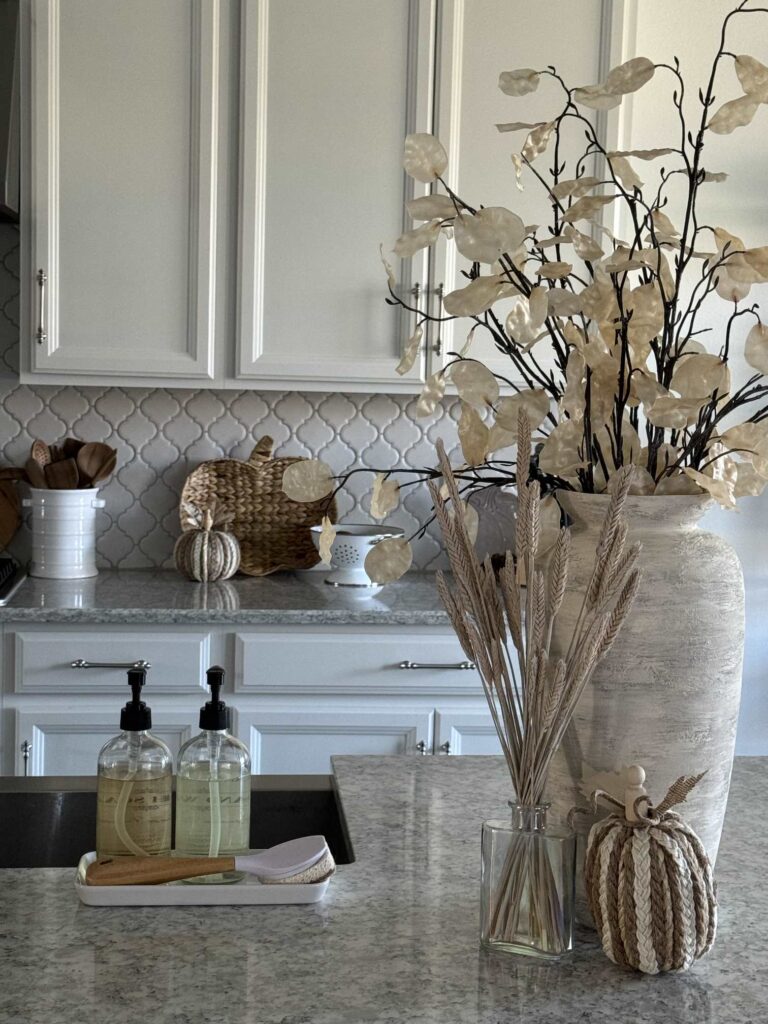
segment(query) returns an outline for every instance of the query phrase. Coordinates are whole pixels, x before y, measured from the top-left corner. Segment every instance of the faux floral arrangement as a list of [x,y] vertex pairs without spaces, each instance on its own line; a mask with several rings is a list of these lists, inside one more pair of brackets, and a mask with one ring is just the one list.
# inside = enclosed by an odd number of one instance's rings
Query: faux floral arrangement
[[[396,369],[406,374],[419,355],[426,323],[466,318],[471,328],[464,349],[425,383],[415,414],[430,416],[451,384],[462,402],[458,433],[465,464],[453,470],[463,499],[475,488],[515,483],[515,465],[503,452],[516,443],[519,411],[525,410],[535,436],[531,473],[546,494],[560,488],[602,493],[621,468],[632,467],[631,493],[647,495],[710,494],[726,507],[734,507],[738,497],[761,494],[768,479],[768,328],[747,300],[753,284],[768,282],[768,246],[753,248],[725,228],[699,222],[699,191],[717,186],[727,175],[706,165],[705,143],[712,134],[726,135],[749,124],[768,96],[768,68],[750,55],[735,55],[727,49],[727,29],[733,17],[768,13],[744,1],[726,16],[708,80],[699,91],[696,123],[689,126],[683,107],[686,86],[677,60],[665,65],[638,56],[611,70],[603,83],[575,88],[568,86],[554,67],[503,71],[498,86],[509,97],[525,97],[549,79],[561,94],[549,121],[499,123],[499,131],[524,136],[522,147],[512,155],[518,189],[529,176],[544,192],[547,226],[526,225],[510,208],[473,206],[449,187],[447,154],[438,139],[423,132],[406,137],[403,167],[415,180],[430,184],[433,193],[410,200],[406,208],[418,225],[395,241],[394,255],[406,260],[446,235],[464,259],[466,284],[443,297],[443,309],[434,315],[397,292],[396,275],[387,261],[389,302],[417,314],[417,326]],[[584,110],[610,110],[658,74],[670,76],[679,134],[660,149],[606,151]],[[370,506],[373,518],[384,518],[398,505],[398,473],[410,473],[412,483],[439,476],[439,469],[389,470],[376,475]],[[350,474],[335,477],[323,462],[304,462],[300,480],[290,480],[291,498],[314,501],[342,486]],[[382,541],[369,555],[368,573],[380,583],[395,578],[411,565],[407,540]],[[510,364],[509,375],[500,375],[470,355],[473,336],[485,330]],[[703,317],[716,301],[732,306],[723,337],[708,350],[701,341]],[[563,131],[576,125],[587,139],[582,154],[569,166],[560,154]],[[731,64],[742,93],[718,106],[714,94],[724,66]],[[733,387],[729,362],[737,343],[754,373],[743,383]],[[627,238],[619,238],[603,224],[604,213],[619,206],[626,215]],[[684,182],[682,205],[676,205],[670,183]],[[554,366],[545,370],[539,354],[548,346]]]

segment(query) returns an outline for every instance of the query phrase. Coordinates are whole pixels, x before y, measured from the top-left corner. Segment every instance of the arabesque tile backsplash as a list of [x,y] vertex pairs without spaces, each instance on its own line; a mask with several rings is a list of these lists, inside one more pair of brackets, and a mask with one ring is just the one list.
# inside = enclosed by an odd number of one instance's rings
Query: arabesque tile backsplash
[[[266,433],[273,437],[277,453],[323,457],[336,472],[354,465],[381,468],[428,465],[434,462],[434,439],[442,435],[454,445],[456,431],[447,428],[446,418],[457,415],[453,402],[429,420],[416,420],[410,413],[408,396],[158,389],[20,385],[13,378],[18,373],[19,315],[18,231],[12,226],[0,224],[0,464],[23,465],[34,437],[52,442],[68,434],[108,442],[118,450],[118,472],[101,490],[106,501],[98,542],[98,563],[103,567],[146,568],[170,565],[174,540],[179,532],[177,507],[180,492],[187,474],[204,459],[226,456],[247,457],[256,440]],[[424,485],[406,489],[402,507],[388,520],[412,533],[429,515],[429,499]],[[367,508],[372,476],[357,473],[338,500],[341,518],[368,520]],[[440,551],[434,528],[413,543],[417,568],[435,567]],[[14,543],[18,549],[28,541],[23,530]]]

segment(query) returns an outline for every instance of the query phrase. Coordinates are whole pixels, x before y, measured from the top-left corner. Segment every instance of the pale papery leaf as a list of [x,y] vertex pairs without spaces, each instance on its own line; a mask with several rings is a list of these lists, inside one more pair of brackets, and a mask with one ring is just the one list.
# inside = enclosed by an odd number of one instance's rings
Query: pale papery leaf
[[568,240],[573,246],[577,256],[581,259],[592,262],[600,259],[604,256],[604,252],[601,246],[592,237],[581,232],[570,224],[564,230],[564,234]]
[[396,286],[396,278],[393,269],[391,265],[384,255],[383,245],[382,243],[379,247],[381,262],[385,269],[390,289],[394,290]]
[[520,155],[514,152],[511,157],[515,170],[515,182],[517,190],[522,192],[524,189],[522,182],[522,172],[524,164]]
[[462,511],[464,526],[468,536],[469,541],[473,546],[477,539],[479,528],[479,515],[475,507],[465,502],[462,502]]
[[564,317],[574,316],[581,312],[583,307],[583,302],[580,294],[561,288],[547,290],[548,315]]
[[475,333],[479,325],[475,323],[468,333],[467,337],[464,344],[458,354],[461,359],[467,358],[472,346]]
[[574,422],[579,422],[583,421],[586,405],[586,362],[582,353],[577,349],[570,349],[566,366],[566,379],[565,388],[560,403],[561,410]]
[[667,389],[660,384],[655,376],[651,371],[637,368],[633,371],[630,380],[630,394],[635,404],[642,403],[646,408],[651,406],[661,397],[672,397]]
[[631,495],[651,495],[655,493],[656,486],[656,482],[647,469],[639,465],[632,465],[629,489],[628,493]]
[[497,379],[489,368],[477,360],[466,359],[452,363],[448,370],[451,380],[454,385],[461,400],[473,407],[482,408],[494,405],[499,395],[499,385]]
[[577,199],[587,194],[600,184],[600,179],[594,176],[585,176],[575,179],[565,179],[552,186],[550,190],[552,195],[558,199],[570,198]]
[[719,108],[712,117],[706,127],[715,134],[731,134],[736,128],[748,125],[753,119],[759,105],[758,101],[748,94],[733,100],[728,101]]
[[615,155],[610,160],[611,166],[615,175],[627,191],[632,192],[634,189],[641,190],[644,184],[629,162],[626,157]]
[[540,73],[531,68],[521,68],[503,72],[499,75],[498,88],[506,95],[518,97],[531,93],[539,87]]
[[382,520],[399,505],[399,483],[393,478],[388,479],[384,473],[377,473],[374,480],[370,504],[370,513],[374,519]]
[[737,452],[740,458],[750,462],[761,472],[764,468],[768,471],[768,419],[757,423],[747,422],[731,427],[722,434],[720,440],[725,450]]
[[758,322],[752,327],[747,336],[745,344],[744,357],[747,363],[764,375],[768,375],[768,326]]
[[440,219],[435,219],[407,232],[403,233],[396,241],[393,250],[396,256],[403,259],[410,258],[419,251],[435,243],[440,234],[441,224]]
[[582,457],[579,453],[579,448],[583,440],[583,431],[581,425],[569,420],[560,422],[552,431],[540,450],[539,457],[539,467],[545,473],[566,478],[575,476],[579,468],[583,468],[585,464]]
[[675,227],[669,218],[662,210],[656,209],[652,211],[652,219],[654,226],[654,234],[659,242],[668,242],[677,240],[679,237],[679,232]]
[[528,135],[522,149],[521,154],[523,161],[532,162],[546,150],[552,137],[555,126],[555,122],[547,122],[535,127]]
[[501,429],[516,437],[520,415],[523,411],[529,422],[532,433],[538,429],[545,420],[550,410],[550,399],[546,391],[542,389],[528,389],[515,394],[503,397],[498,402],[495,408],[495,416],[496,422]]
[[675,148],[669,147],[662,147],[664,148],[620,150],[610,151],[606,154],[610,160],[616,157],[633,157],[647,161],[651,161],[660,157],[679,152]]
[[396,373],[401,376],[409,372],[414,366],[419,354],[421,347],[423,335],[423,327],[417,327],[413,334],[406,343],[402,356],[396,368]]
[[458,435],[464,460],[470,466],[477,466],[483,464],[487,456],[490,430],[473,406],[462,401],[461,406],[461,413],[458,425]]
[[490,428],[488,440],[488,453],[489,455],[503,449],[508,448],[515,444],[517,439],[517,431],[510,431],[503,428],[497,423],[493,423]]
[[736,505],[735,496],[735,480],[716,479],[687,466],[682,472],[702,489],[708,493],[725,508],[734,509]]
[[700,495],[704,493],[702,489],[690,478],[682,471],[676,471],[669,475],[662,476],[657,483],[655,489],[654,494],[659,495]]
[[364,567],[367,574],[373,583],[384,584],[395,581],[404,575],[412,565],[413,555],[409,542],[403,538],[385,538],[374,545],[365,558]]
[[643,57],[636,57],[610,70],[605,81],[596,85],[574,89],[573,97],[576,102],[596,110],[607,110],[617,106],[622,96],[638,90],[654,76],[655,68],[653,62]]
[[525,225],[519,216],[502,207],[490,207],[479,210],[475,215],[463,213],[454,222],[454,238],[458,251],[469,260],[494,264],[502,255],[515,251],[523,242],[525,235]]
[[735,69],[740,83],[745,93],[750,95],[760,103],[768,103],[768,68],[753,56],[747,55],[738,55],[735,60]]
[[582,220],[590,221],[599,216],[604,207],[614,201],[618,197],[614,196],[585,196],[580,198],[563,214],[562,219],[564,223],[575,223]]
[[528,297],[528,303],[532,328],[538,329],[543,325],[548,313],[548,289],[540,286],[535,286]]
[[537,329],[532,325],[529,302],[525,297],[519,297],[508,314],[505,323],[505,330],[507,335],[516,345],[525,348],[533,343],[537,336]]
[[304,503],[317,501],[330,494],[334,487],[333,475],[329,466],[320,460],[316,459],[303,459],[287,466],[283,474],[282,485],[283,492],[293,501]]
[[659,248],[654,246],[649,248],[637,250],[635,254],[635,260],[654,274],[660,281],[665,297],[670,298],[675,292],[675,281],[669,263],[668,256]]
[[544,262],[535,272],[538,277],[550,280],[562,279],[569,276],[573,269],[572,264],[562,261]]
[[763,492],[768,484],[768,476],[760,474],[750,462],[741,462],[737,467],[736,479],[734,487],[734,496],[736,499],[747,496],[760,496]]
[[531,123],[527,122],[508,122],[506,123],[497,123],[495,126],[500,133],[509,133],[524,130],[529,131],[543,122],[535,122]]
[[446,379],[444,370],[439,370],[428,378],[423,387],[414,410],[414,417],[423,418],[432,415],[444,396],[446,385]]
[[664,396],[657,399],[651,406],[646,408],[646,418],[655,426],[679,430],[689,426],[696,422],[701,408],[708,400],[708,398],[683,399],[672,396]]
[[702,183],[721,183],[727,180],[728,176],[727,172],[713,172],[705,171],[702,177]]
[[406,202],[406,209],[413,220],[420,221],[426,221],[435,219],[448,220],[456,216],[457,210],[454,201],[448,196],[435,194],[417,197]]
[[466,286],[451,292],[444,297],[443,304],[447,313],[453,316],[470,316],[479,314],[489,309],[501,297],[503,281],[501,275],[479,276]]
[[569,244],[570,240],[564,233],[563,235],[549,236],[537,240],[535,244],[538,249],[544,250],[552,247],[556,245],[560,245]]
[[627,338],[635,350],[634,365],[642,365],[650,353],[649,343],[663,330],[665,314],[661,294],[656,283],[651,282],[633,289],[624,296],[625,310],[631,313],[627,329]]
[[687,338],[682,344],[679,349],[679,354],[706,353],[707,351],[706,347],[701,342],[694,338]]
[[685,354],[676,362],[671,381],[671,388],[686,399],[709,398],[716,389],[719,397],[723,397],[730,392],[730,373],[727,365],[715,354]]
[[332,522],[328,516],[323,516],[321,523],[321,529],[318,541],[318,549],[322,563],[330,566],[332,559],[332,546],[336,536],[336,529]]
[[424,183],[430,183],[443,174],[447,166],[447,155],[442,145],[436,137],[428,133],[413,133],[406,137],[404,149],[403,166],[406,172],[415,179]]
[[621,95],[607,91],[604,85],[583,86],[574,90],[573,98],[576,103],[598,111],[605,111],[613,109],[619,105],[622,99]]

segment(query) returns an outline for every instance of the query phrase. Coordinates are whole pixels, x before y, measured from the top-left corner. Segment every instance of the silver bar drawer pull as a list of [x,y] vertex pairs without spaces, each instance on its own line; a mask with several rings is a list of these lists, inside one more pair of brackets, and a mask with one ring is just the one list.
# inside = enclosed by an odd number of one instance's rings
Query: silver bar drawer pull
[[147,661],[142,659],[132,662],[92,662],[85,659],[77,659],[71,662],[71,668],[76,669],[104,668],[119,669],[151,669],[151,664]]
[[422,663],[406,660],[399,663],[398,668],[402,670],[419,670],[423,669],[428,670],[476,670],[476,665],[472,661],[465,661],[454,663]]
[[39,311],[38,326],[36,332],[36,340],[37,344],[42,344],[47,341],[47,333],[45,325],[45,286],[48,280],[46,272],[42,268],[38,270],[36,277],[39,289]]

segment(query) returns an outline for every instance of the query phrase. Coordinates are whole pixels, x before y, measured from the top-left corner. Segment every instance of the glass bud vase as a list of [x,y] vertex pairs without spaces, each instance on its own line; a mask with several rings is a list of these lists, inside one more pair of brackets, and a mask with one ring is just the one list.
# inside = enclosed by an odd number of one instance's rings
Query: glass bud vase
[[573,940],[574,896],[576,838],[574,832],[547,827],[548,804],[529,806],[511,803],[511,821],[489,820],[482,825],[481,942],[488,949],[547,959],[558,959],[572,949]]

